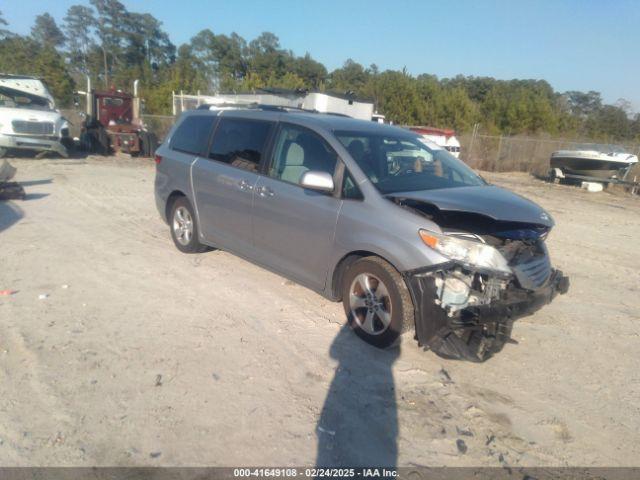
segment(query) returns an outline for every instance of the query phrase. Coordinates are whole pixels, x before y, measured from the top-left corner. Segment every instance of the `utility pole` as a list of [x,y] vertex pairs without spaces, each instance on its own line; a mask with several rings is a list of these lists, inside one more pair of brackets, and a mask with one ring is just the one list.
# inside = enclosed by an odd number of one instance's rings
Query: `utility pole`
[[109,88],[108,67],[106,50],[103,44],[101,47],[103,52],[104,70],[104,75],[105,89],[109,90]]

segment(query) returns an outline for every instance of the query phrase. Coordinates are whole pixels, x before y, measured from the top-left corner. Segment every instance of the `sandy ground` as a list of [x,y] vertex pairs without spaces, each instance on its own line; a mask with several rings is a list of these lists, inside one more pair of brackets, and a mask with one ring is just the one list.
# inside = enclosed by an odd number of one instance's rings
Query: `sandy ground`
[[554,215],[557,224],[548,241],[554,263],[572,278],[571,291],[537,314],[515,323],[513,343],[485,364],[446,361],[420,349],[410,337],[404,340],[401,349],[385,352],[369,347],[343,328],[342,306],[220,250],[193,256],[180,254],[171,243],[167,226],[159,218],[152,199],[154,170],[151,161],[112,159],[75,160],[11,160],[28,194],[26,201],[0,202],[0,288],[18,291],[10,296],[0,296],[0,465],[311,465],[317,462],[414,465],[575,465],[586,466],[639,465],[640,451],[640,289],[640,200],[603,193],[592,194],[570,187],[546,184],[522,174],[488,175],[489,179],[538,201]]

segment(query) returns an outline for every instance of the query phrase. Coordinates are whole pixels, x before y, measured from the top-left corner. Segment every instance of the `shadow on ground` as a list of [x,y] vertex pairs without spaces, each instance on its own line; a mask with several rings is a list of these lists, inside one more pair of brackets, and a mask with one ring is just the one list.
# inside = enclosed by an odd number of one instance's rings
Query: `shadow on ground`
[[45,193],[27,193],[24,199],[25,201],[41,199],[42,198],[44,198],[50,195],[51,194]]
[[396,466],[398,426],[396,398],[392,367],[400,352],[400,348],[381,350],[370,346],[358,338],[346,325],[340,331],[330,349],[330,356],[339,361],[316,428],[318,439],[317,466]]
[[49,178],[47,179],[38,180],[24,181],[19,181],[18,183],[23,187],[35,186],[38,185],[49,184],[53,182],[53,178]]
[[0,201],[0,232],[2,232],[10,227],[16,223],[25,216],[21,208],[16,205],[12,202]]

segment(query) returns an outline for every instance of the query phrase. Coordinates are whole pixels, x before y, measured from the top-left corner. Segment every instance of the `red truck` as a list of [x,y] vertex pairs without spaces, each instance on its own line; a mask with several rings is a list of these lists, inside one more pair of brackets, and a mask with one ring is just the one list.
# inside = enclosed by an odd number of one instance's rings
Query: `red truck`
[[133,95],[113,88],[107,91],[92,90],[90,79],[88,79],[87,91],[77,93],[86,96],[86,116],[83,122],[80,139],[81,148],[89,152],[107,155],[113,152],[121,152],[137,156],[152,157],[158,142],[155,134],[147,130],[140,117],[140,99],[138,95],[138,79],[134,83]]

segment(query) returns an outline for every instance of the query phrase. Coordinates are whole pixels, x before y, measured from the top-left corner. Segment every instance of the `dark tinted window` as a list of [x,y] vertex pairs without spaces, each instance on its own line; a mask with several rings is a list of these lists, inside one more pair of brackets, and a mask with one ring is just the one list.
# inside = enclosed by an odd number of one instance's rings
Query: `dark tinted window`
[[172,136],[170,143],[170,147],[175,150],[196,155],[200,154],[206,150],[209,136],[215,117],[211,116],[190,116],[184,119]]
[[263,154],[266,142],[272,123],[268,122],[229,118],[222,118],[216,130],[209,155],[209,158],[230,164],[236,167],[252,171],[257,171]]

